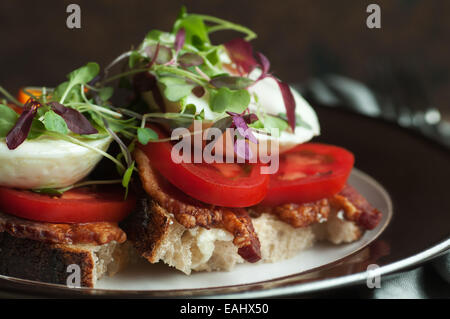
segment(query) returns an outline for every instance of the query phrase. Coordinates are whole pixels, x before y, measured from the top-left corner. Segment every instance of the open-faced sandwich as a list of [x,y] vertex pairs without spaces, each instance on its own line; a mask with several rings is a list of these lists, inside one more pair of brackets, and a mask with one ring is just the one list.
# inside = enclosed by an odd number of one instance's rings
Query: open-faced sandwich
[[[274,262],[291,257],[300,251],[310,247],[318,240],[326,240],[336,244],[352,242],[359,239],[366,230],[373,229],[381,218],[380,212],[371,206],[356,190],[346,183],[354,162],[353,155],[345,149],[331,145],[304,143],[320,133],[318,120],[314,111],[301,95],[271,73],[269,60],[261,53],[254,52],[249,42],[255,35],[250,29],[213,17],[187,13],[182,10],[171,32],[151,31],[138,48],[123,55],[129,57],[128,70],[123,71],[135,93],[131,108],[155,112],[146,115],[142,123],[142,135],[150,135],[159,141],[141,140],[134,151],[134,155],[145,195],[140,198],[137,210],[127,218],[123,226],[138,253],[152,263],[162,261],[188,274],[192,271],[231,270],[236,263]],[[211,33],[221,30],[237,31],[244,34],[246,38],[237,38],[216,46],[210,40]]]
[[[299,93],[271,73],[269,60],[260,52],[254,52],[249,41],[257,36],[245,27],[214,17],[187,13],[182,9],[170,33],[152,29],[138,47],[121,55],[98,76],[98,65],[91,63],[69,74],[69,80],[54,89],[23,90],[21,102],[9,97],[16,105],[0,105],[0,274],[65,284],[68,264],[81,264],[84,286],[92,286],[103,273],[117,271],[133,253],[142,256],[151,263],[163,262],[187,274],[196,271],[230,270],[238,263],[274,262],[291,257],[322,239],[337,244],[355,241],[379,223],[382,214],[346,182],[354,164],[354,155],[341,147],[307,142],[320,133],[319,122],[313,109]],[[102,180],[85,179],[104,155],[117,165],[117,170]],[[212,32],[224,30],[241,32],[246,37],[233,39],[223,44],[213,44],[210,39]],[[120,89],[130,93],[126,107],[108,102],[114,90],[106,85],[117,81]],[[118,156],[107,150],[112,140],[116,142]],[[99,168],[103,173],[110,170],[103,161]],[[114,74],[112,69],[122,64],[122,71]],[[113,184],[118,182],[126,188],[116,188]]]

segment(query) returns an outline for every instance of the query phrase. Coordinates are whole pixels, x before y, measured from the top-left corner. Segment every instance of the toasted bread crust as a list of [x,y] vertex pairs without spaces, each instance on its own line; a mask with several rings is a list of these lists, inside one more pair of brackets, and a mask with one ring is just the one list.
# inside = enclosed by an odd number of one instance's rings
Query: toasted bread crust
[[73,224],[53,223],[49,223],[29,220],[2,213],[0,213],[0,232],[6,232],[15,237],[51,243],[68,244],[85,244],[100,245],[115,241],[121,243],[126,242],[126,234],[118,227],[117,223],[103,222]]
[[80,265],[81,275],[81,286],[90,287],[94,287],[94,272],[95,262],[93,259],[92,253],[88,250],[73,246],[58,244],[50,244],[38,241],[27,239],[14,237],[4,232],[0,234],[0,274],[20,278],[58,284],[66,284],[68,275],[67,267],[72,264]]
[[157,253],[161,244],[168,232],[169,227],[173,222],[168,214],[159,204],[145,196],[139,200],[135,212],[128,217],[121,225],[128,235],[128,239],[132,242],[135,248],[144,258],[153,263],[157,262],[159,259]]

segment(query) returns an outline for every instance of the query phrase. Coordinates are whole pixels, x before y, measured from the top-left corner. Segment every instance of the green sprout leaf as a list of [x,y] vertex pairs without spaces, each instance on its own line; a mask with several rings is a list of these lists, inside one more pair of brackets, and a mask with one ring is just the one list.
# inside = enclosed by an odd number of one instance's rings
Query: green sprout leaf
[[232,90],[239,90],[244,89],[248,87],[255,82],[255,81],[246,77],[228,76],[218,76],[211,79],[210,83],[217,88],[227,87],[228,88]]
[[40,137],[46,130],[44,123],[36,119],[33,119],[30,131],[27,137],[27,139],[31,140]]
[[213,93],[210,100],[210,106],[213,111],[218,113],[222,113],[226,111],[237,113],[241,113],[246,110],[250,102],[250,95],[248,91],[243,89],[241,90],[231,90],[225,87],[221,87],[218,91]]
[[62,105],[74,87],[80,84],[85,84],[89,82],[95,78],[99,72],[100,69],[98,64],[94,62],[90,62],[84,66],[77,69],[68,74],[69,81],[63,83],[57,88],[56,92],[58,97],[60,96],[59,104],[60,102]]
[[82,102],[83,100],[82,96],[81,95],[80,90],[71,90],[69,87],[69,81],[67,81],[62,83],[57,86],[53,93],[53,100],[61,100],[65,93],[66,95],[65,99],[66,101],[75,102]]
[[57,132],[63,134],[68,134],[69,130],[66,123],[63,118],[54,112],[54,111],[50,110],[45,113],[43,122],[45,126],[45,127],[48,131]]
[[102,87],[99,92],[99,96],[102,101],[107,101],[112,97],[114,90],[112,87]]
[[122,182],[122,186],[126,189],[125,194],[125,199],[126,199],[128,195],[129,185],[135,166],[135,162],[133,161],[131,165],[128,167],[123,176]]
[[196,106],[193,104],[189,104],[185,105],[185,106],[183,110],[183,114],[187,114],[194,115],[196,114]]
[[268,129],[274,128],[278,128],[281,131],[283,131],[287,129],[288,128],[288,124],[287,121],[274,116],[268,115],[266,115],[263,117],[264,127]]
[[141,55],[136,51],[132,51],[129,57],[129,61],[128,59],[129,64],[129,68],[131,69],[135,67],[141,58]]
[[94,62],[89,62],[84,66],[77,69],[71,72],[68,76],[70,84],[70,86],[73,86],[77,84],[81,84],[86,83],[94,79],[94,77],[98,74],[100,69],[98,64]]
[[[122,120],[123,119],[117,119],[111,118],[107,121],[110,129],[114,132],[118,133],[122,132],[131,127],[135,126],[137,122],[135,118],[131,118]],[[88,113],[90,117],[100,131],[105,132],[104,127],[104,123],[102,117],[98,114],[94,112],[89,111]]]
[[[296,114],[296,126],[303,127],[309,130],[312,130],[312,128],[310,124],[304,121],[302,117],[298,114]],[[279,113],[278,116],[282,119],[287,121],[287,117],[286,113]]]
[[186,32],[186,43],[192,45],[196,47],[200,50],[203,50],[206,46],[210,44],[207,27],[205,26],[204,21],[200,18],[195,16],[183,14],[175,23],[173,33],[176,34],[180,28],[184,28]]
[[197,113],[194,118],[195,120],[199,120],[203,121],[205,118],[205,113],[203,108],[198,115]]
[[182,67],[186,68],[194,66],[198,66],[204,63],[204,59],[199,55],[195,53],[194,53],[189,52],[185,53],[178,58],[178,62]]
[[212,65],[220,65],[220,53],[219,48],[221,47],[217,47],[212,50],[211,51],[211,52],[206,55],[206,57]]
[[195,86],[195,84],[188,83],[185,79],[178,77],[167,77],[163,77],[158,80],[165,86],[164,91],[164,95],[169,101],[176,102],[180,101],[183,98],[189,95]]
[[18,114],[13,110],[7,106],[2,104],[0,104],[0,138],[6,137],[6,136],[9,132],[14,126],[18,118]]
[[158,134],[153,130],[149,128],[138,128],[137,131],[137,135],[139,143],[143,144],[141,145],[145,145],[147,144],[152,140],[157,140],[158,138]]
[[256,120],[255,122],[248,124],[249,127],[257,129],[264,129],[264,125],[262,121],[260,120]]
[[278,129],[278,134],[287,129],[288,127],[288,122],[285,120],[278,117],[273,116],[269,115],[264,115],[262,119],[262,122],[265,130],[270,133],[272,128],[273,129]]
[[157,42],[159,41],[161,36],[163,33],[162,31],[158,30],[152,30],[148,32],[145,38],[146,41],[152,41]]
[[145,52],[148,58],[152,61],[155,57],[156,53],[157,54],[155,62],[157,63],[155,64],[165,64],[172,60],[173,56],[172,49],[166,46],[157,44],[154,44],[150,45],[145,48]]
[[227,117],[220,119],[213,124],[212,127],[213,128],[217,128],[221,130],[221,132],[225,132],[225,130],[231,126],[233,122],[232,118],[231,116],[227,116]]

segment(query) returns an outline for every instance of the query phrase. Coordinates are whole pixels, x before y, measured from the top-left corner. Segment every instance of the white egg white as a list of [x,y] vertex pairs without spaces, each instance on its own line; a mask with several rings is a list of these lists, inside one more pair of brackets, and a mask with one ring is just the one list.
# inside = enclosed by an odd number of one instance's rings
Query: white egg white
[[[279,136],[271,136],[264,134],[255,133],[256,138],[260,141],[271,140],[277,140],[281,149],[287,149],[310,140],[315,136],[320,135],[320,125],[316,114],[313,109],[305,99],[295,90],[291,88],[296,104],[295,113],[305,122],[309,125],[309,127],[301,126],[296,126],[294,133],[287,130],[280,132]],[[277,82],[272,78],[266,77],[255,84],[248,89],[251,94],[256,94],[258,102],[253,96],[249,108],[250,112],[257,113],[264,113],[272,115],[277,115],[280,113],[286,113],[286,111],[282,95]]]
[[[283,131],[277,136],[275,135],[271,136],[266,134],[254,133],[259,141],[263,141],[272,140],[277,141],[281,151],[311,140],[315,136],[320,135],[320,125],[316,113],[307,101],[295,89],[291,88],[296,104],[295,112],[301,119],[309,125],[309,127],[301,126],[296,126],[295,132]],[[266,77],[247,89],[251,95],[251,101],[248,107],[251,113],[259,114],[264,114],[277,115],[280,113],[286,113],[283,97],[276,81],[272,77]],[[199,98],[193,94],[186,97],[185,104],[194,104],[198,113],[204,110],[205,119],[214,121],[225,115],[213,112],[209,106],[209,96],[207,92],[205,95]],[[254,79],[258,78],[260,71],[256,70],[249,76]]]
[[[26,189],[49,188],[58,188],[70,186],[87,176],[101,159],[102,155],[88,148],[65,141],[48,137],[43,137],[33,140],[27,140],[15,150],[9,150],[4,140],[0,142],[0,185],[10,187]],[[110,137],[101,139],[84,141],[90,146],[106,151],[112,141]]]

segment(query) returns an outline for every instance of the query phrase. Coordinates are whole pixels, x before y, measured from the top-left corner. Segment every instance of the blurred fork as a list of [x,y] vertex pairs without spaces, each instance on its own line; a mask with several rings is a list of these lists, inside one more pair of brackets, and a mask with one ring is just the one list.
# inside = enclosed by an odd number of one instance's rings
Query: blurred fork
[[331,74],[320,78],[314,78],[303,85],[297,85],[300,91],[313,102],[332,107],[343,106],[361,114],[374,117],[379,117],[396,122],[402,126],[416,129],[444,145],[450,148],[450,123],[443,120],[441,114],[437,108],[431,106],[428,91],[425,85],[413,67],[394,66],[383,64],[378,64],[371,67],[371,77],[368,82],[370,87],[352,79],[343,76]]
[[395,119],[400,126],[415,128],[427,136],[432,138],[445,145],[450,148],[450,123],[443,120],[440,112],[437,108],[432,106],[427,86],[412,63],[407,64],[403,63],[392,64],[380,63],[375,65],[371,68],[372,72],[372,78],[368,83],[378,95],[380,100],[380,107],[385,108],[389,107],[394,110],[395,115]]

